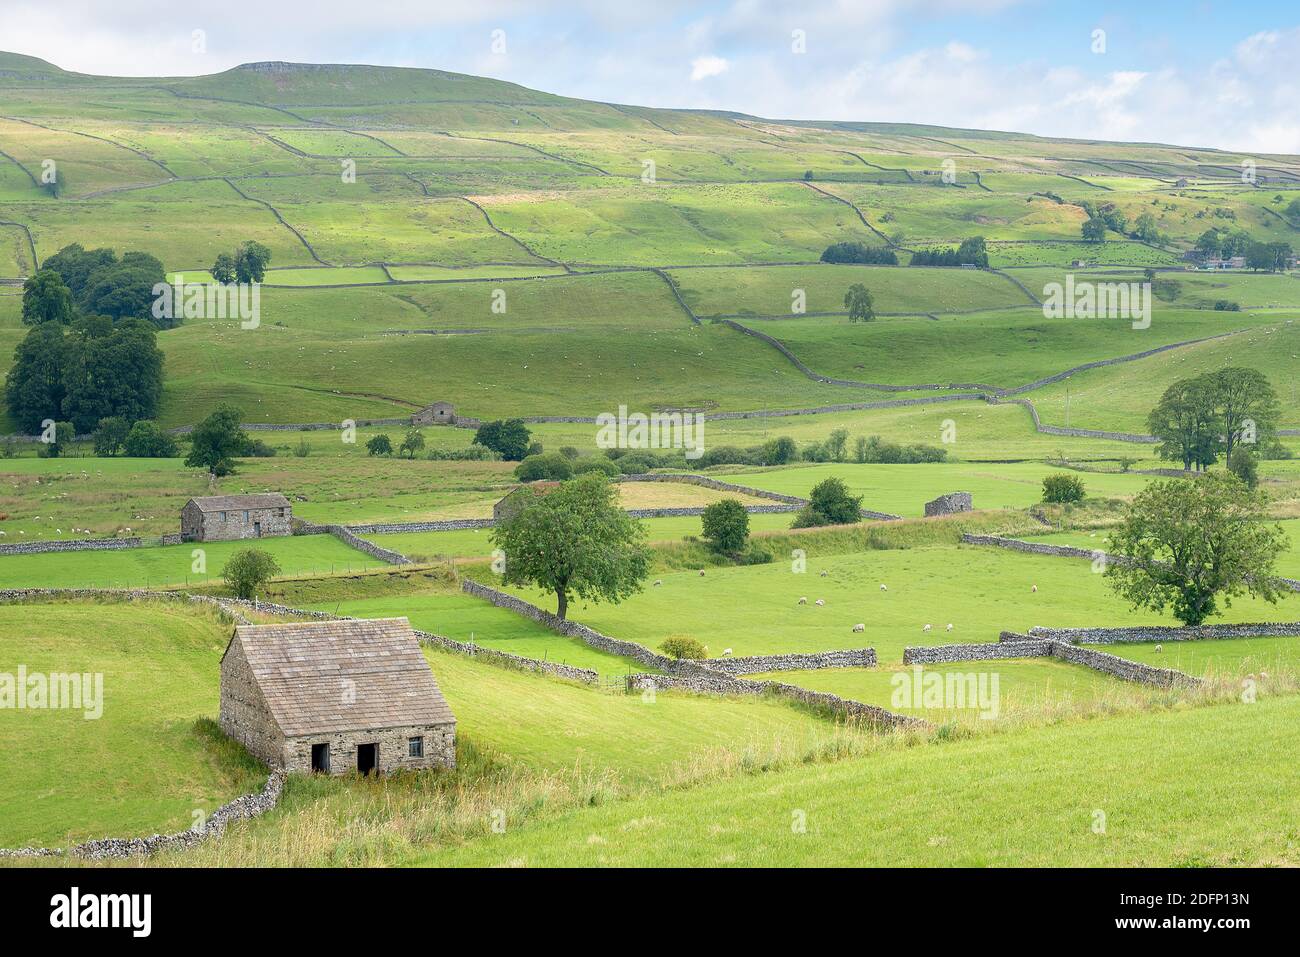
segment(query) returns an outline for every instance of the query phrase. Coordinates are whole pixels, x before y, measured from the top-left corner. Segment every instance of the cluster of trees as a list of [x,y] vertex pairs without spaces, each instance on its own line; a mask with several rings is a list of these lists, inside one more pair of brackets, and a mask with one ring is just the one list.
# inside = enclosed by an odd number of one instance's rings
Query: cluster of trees
[[[135,423],[156,416],[163,386],[163,354],[158,347],[151,312],[154,285],[165,278],[161,262],[146,253],[127,253],[120,258],[111,249],[86,250],[76,243],[51,256],[23,286],[22,321],[31,328],[16,348],[5,386],[5,401],[10,415],[22,431],[41,432],[45,421],[61,422],[69,435],[90,433],[104,420],[123,420],[127,434]],[[59,454],[57,445],[46,448],[47,454]],[[126,434],[108,445],[122,446]]]
[[155,318],[152,313],[155,286],[166,279],[162,263],[154,256],[140,252],[127,252],[119,259],[112,249],[85,250],[79,243],[64,248],[46,260],[37,273],[24,284],[23,322],[28,325],[38,325],[53,321],[67,325],[82,316],[101,315],[116,321],[134,318],[166,328],[176,320]]
[[160,402],[163,382],[163,354],[157,346],[154,326],[133,318],[116,322],[104,316],[85,316],[68,324],[52,320],[35,326],[17,346],[5,386],[5,399],[10,416],[22,430],[36,434],[45,420],[70,421],[78,433],[89,433],[105,418],[119,417],[130,423],[155,417]]
[[898,258],[894,251],[886,247],[871,247],[859,241],[846,241],[832,244],[825,249],[820,258],[823,263],[898,265]]
[[1246,260],[1246,267],[1254,271],[1284,272],[1295,252],[1290,244],[1285,242],[1258,242],[1243,230],[1221,230],[1212,228],[1205,231],[1197,240],[1194,248],[1204,258],[1228,259],[1239,256]]
[[531,433],[521,419],[511,419],[482,423],[476,431],[472,444],[482,446],[498,454],[506,461],[521,461],[532,452]]
[[[1081,226],[1081,234],[1084,241],[1100,243],[1104,241],[1107,229],[1123,235],[1128,233],[1128,217],[1113,203],[1108,202],[1096,204],[1086,200],[1079,203],[1089,217]],[[1150,229],[1154,229],[1154,218],[1148,213],[1143,213],[1150,221]]]
[[946,267],[975,266],[981,268],[988,268],[988,258],[986,240],[982,237],[972,237],[965,240],[955,249],[935,249],[919,250],[913,253],[910,266],[937,266]]
[[219,283],[226,285],[237,282],[243,284],[263,281],[266,267],[271,259],[271,250],[256,241],[247,241],[239,246],[234,253],[222,253],[218,255],[210,271],[214,279]]
[[1216,462],[1221,454],[1226,457],[1230,468],[1243,474],[1254,465],[1246,461],[1256,449],[1266,449],[1271,454],[1282,447],[1276,442],[1276,430],[1280,415],[1280,403],[1276,392],[1265,375],[1252,368],[1228,367],[1217,371],[1179,380],[1170,385],[1148,416],[1147,429],[1161,441],[1156,451],[1163,458],[1182,462],[1184,470],[1203,469]]

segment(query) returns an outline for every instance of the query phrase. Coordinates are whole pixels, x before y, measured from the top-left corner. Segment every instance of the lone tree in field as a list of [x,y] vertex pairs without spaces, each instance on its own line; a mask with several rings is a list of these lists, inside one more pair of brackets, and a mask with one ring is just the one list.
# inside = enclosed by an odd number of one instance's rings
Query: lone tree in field
[[383,455],[390,455],[394,452],[391,440],[389,436],[385,434],[378,434],[369,439],[366,444],[366,448],[370,456]]
[[849,287],[844,299],[844,304],[848,312],[850,322],[867,322],[875,319],[874,303],[872,295],[868,289],[861,283],[855,283]]
[[1266,524],[1266,497],[1229,474],[1212,474],[1195,481],[1182,479],[1153,483],[1133,499],[1118,531],[1111,536],[1111,552],[1125,560],[1109,564],[1106,575],[1113,589],[1135,607],[1161,612],[1170,606],[1175,617],[1187,625],[1198,625],[1217,612],[1220,598],[1230,608],[1232,598],[1246,593],[1275,604],[1280,590],[1273,576],[1276,557],[1285,549],[1286,537],[1280,526]]
[[192,433],[192,448],[184,463],[188,467],[205,468],[214,476],[220,477],[234,473],[234,459],[244,453],[249,443],[249,437],[241,426],[241,411],[233,405],[223,404],[195,427]]
[[537,586],[556,593],[558,618],[565,619],[570,597],[617,603],[640,590],[649,570],[650,556],[643,526],[624,512],[617,503],[615,490],[601,474],[587,473],[541,493],[534,491],[528,504],[493,529],[491,542],[505,553],[504,583]]
[[237,598],[248,600],[255,599],[257,590],[282,570],[274,558],[265,551],[250,548],[238,551],[228,560],[222,571],[223,577],[235,593]]
[[733,554],[740,552],[745,546],[749,533],[749,515],[739,500],[732,498],[726,498],[705,507],[702,516],[702,536],[716,551]]
[[860,521],[862,496],[852,497],[842,480],[832,477],[824,480],[814,487],[810,493],[809,502],[795,517],[791,527],[797,528],[856,523]]
[[399,447],[399,451],[408,458],[413,459],[416,453],[422,450],[425,446],[425,440],[421,431],[417,429],[413,428],[408,431]]

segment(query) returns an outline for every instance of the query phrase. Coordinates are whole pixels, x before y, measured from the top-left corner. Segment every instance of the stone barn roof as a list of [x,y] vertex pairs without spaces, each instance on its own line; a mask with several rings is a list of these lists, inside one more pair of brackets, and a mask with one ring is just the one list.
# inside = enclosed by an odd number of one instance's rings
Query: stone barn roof
[[229,647],[238,642],[269,708],[284,737],[335,732],[453,723],[454,717],[422,653],[407,618],[331,621],[237,626]]
[[189,500],[203,512],[234,511],[246,509],[273,508],[289,507],[290,503],[284,495],[279,493],[264,493],[260,494],[247,494],[197,497]]

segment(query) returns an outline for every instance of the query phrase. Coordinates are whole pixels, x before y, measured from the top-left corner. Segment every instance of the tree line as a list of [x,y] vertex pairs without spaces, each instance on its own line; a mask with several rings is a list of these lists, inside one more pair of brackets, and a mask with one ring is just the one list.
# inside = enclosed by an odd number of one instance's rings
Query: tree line
[[1161,458],[1182,462],[1184,470],[1203,470],[1224,457],[1232,470],[1244,478],[1253,472],[1255,449],[1267,455],[1284,456],[1288,452],[1275,438],[1280,415],[1280,403],[1276,392],[1266,376],[1253,368],[1229,367],[1193,377],[1181,379],[1171,384],[1147,417],[1148,430],[1161,441],[1157,451]]

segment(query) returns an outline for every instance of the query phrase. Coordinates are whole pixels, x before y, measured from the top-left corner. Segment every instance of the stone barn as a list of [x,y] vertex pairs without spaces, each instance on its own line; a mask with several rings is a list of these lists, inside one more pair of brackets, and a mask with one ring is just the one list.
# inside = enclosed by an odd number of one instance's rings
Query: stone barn
[[544,480],[518,486],[493,505],[493,520],[497,523],[507,520],[532,503],[536,496],[545,495],[555,488],[559,487],[560,483],[555,481]]
[[291,535],[291,505],[284,495],[276,493],[200,497],[189,500],[181,511],[181,538],[187,541],[221,541]]
[[220,664],[220,726],[224,732],[269,766],[296,772],[316,771],[338,775],[355,770],[364,773],[455,766],[455,718],[441,693],[407,618],[237,626]]
[[971,511],[973,507],[972,495],[967,492],[954,492],[937,498],[925,504],[924,513],[926,517],[938,516]]
[[417,426],[426,425],[452,425],[456,423],[457,419],[453,405],[449,402],[441,401],[432,404],[412,414],[410,423]]

